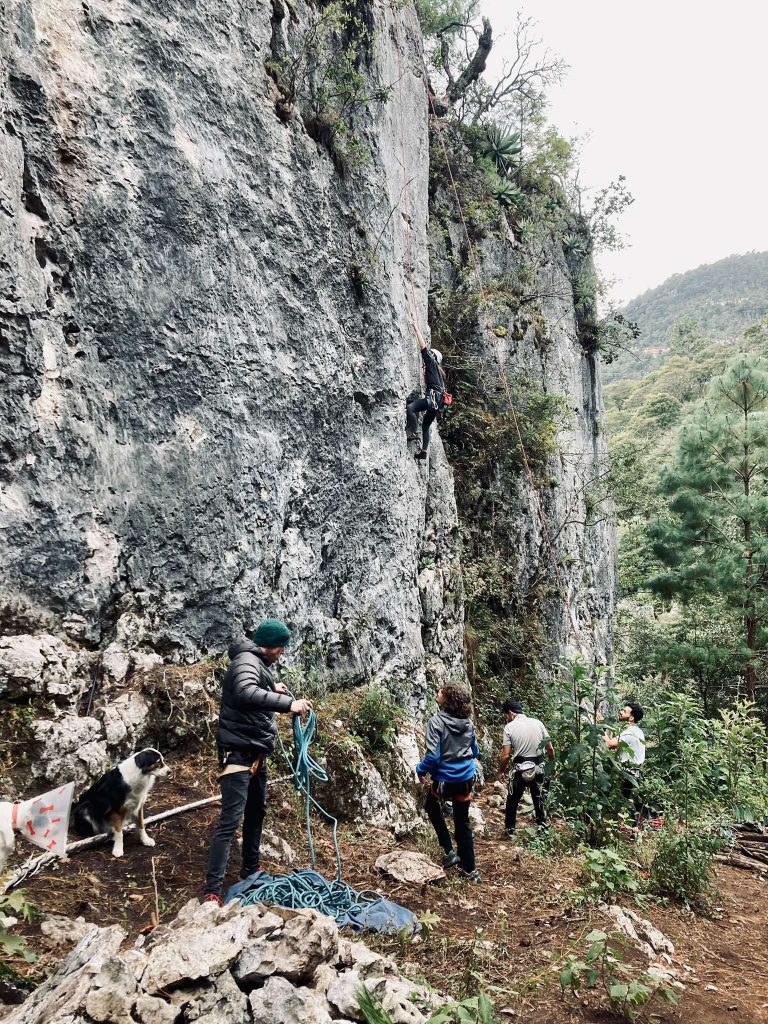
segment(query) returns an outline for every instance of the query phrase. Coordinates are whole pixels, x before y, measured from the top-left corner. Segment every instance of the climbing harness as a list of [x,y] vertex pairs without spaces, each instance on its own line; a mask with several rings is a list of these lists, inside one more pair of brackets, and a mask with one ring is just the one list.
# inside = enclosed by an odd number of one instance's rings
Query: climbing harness
[[[563,579],[560,565],[551,539],[533,474],[525,449],[521,432],[496,334],[491,324],[486,321],[486,328],[491,336],[501,385],[505,393],[532,497],[540,524],[543,538],[550,555],[556,576],[562,592],[564,604],[573,637],[584,659],[588,661],[588,655],[582,638],[577,619],[569,598],[567,583]],[[423,53],[419,53],[419,59],[421,75],[438,137],[467,245],[472,269],[478,289],[482,293],[482,284],[473,242],[468,229],[447,148],[442,134],[443,130],[434,103]],[[404,180],[407,181],[402,123],[402,71],[401,58],[402,44],[398,17],[399,9],[392,3],[391,8],[394,21],[400,97],[401,152]],[[414,294],[411,262],[406,262],[406,271]],[[406,207],[408,213],[408,193],[407,186],[404,190]],[[407,219],[410,225],[410,213]]]

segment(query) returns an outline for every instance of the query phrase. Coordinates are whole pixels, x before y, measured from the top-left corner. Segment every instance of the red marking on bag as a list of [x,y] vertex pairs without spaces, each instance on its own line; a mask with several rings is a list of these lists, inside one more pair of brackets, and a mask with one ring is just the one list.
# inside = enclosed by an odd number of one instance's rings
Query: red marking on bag
[[51,831],[49,827],[43,834],[43,838],[47,838],[49,835]]
[[48,844],[47,849],[51,850],[55,845],[56,846],[57,844],[56,840],[53,840]]
[[52,804],[44,807],[41,807],[37,810],[41,813],[49,812],[54,810],[54,805]]
[[26,825],[30,835],[34,835],[36,834],[31,822],[27,821]]

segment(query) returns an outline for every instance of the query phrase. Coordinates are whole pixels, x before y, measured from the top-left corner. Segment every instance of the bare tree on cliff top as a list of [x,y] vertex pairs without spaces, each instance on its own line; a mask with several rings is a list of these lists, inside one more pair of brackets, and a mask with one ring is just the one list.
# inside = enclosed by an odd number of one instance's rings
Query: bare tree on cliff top
[[567,67],[564,61],[542,46],[541,40],[534,35],[534,20],[518,14],[511,38],[504,38],[504,50],[510,54],[502,61],[501,72],[495,82],[489,83],[485,76],[488,59],[495,42],[491,22],[480,14],[480,0],[419,0],[418,7],[425,36],[436,41],[429,53],[437,84],[433,89],[436,113],[443,115],[453,108],[460,120],[475,124],[491,118],[522,124],[531,114],[539,112],[543,103],[543,90],[560,79]]

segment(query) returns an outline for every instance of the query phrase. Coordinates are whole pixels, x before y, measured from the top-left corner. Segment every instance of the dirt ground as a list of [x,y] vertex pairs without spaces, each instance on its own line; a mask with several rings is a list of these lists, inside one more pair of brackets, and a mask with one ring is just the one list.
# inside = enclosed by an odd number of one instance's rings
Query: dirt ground
[[[415,941],[377,937],[366,941],[397,959],[411,976],[420,975],[455,998],[483,987],[493,998],[503,1020],[557,1024],[619,1021],[593,993],[561,996],[557,977],[567,950],[585,950],[584,936],[594,927],[605,928],[605,917],[596,909],[574,906],[568,895],[576,886],[577,858],[543,859],[500,838],[501,813],[487,807],[487,796],[478,800],[488,823],[487,835],[475,841],[482,882],[477,886],[454,877],[432,887],[389,883],[373,867],[376,857],[395,845],[386,832],[341,827],[345,880],[359,889],[372,888],[417,912],[431,912],[439,917],[426,938]],[[766,883],[750,873],[723,866],[718,872],[719,906],[711,920],[655,903],[637,909],[676,943],[675,963],[688,975],[677,1009],[654,1001],[641,1019],[688,1024],[720,1024],[724,1021],[768,1024],[768,923],[765,912]],[[26,887],[27,897],[43,911],[83,917],[100,924],[120,923],[132,939],[158,912],[161,920],[171,918],[188,899],[200,895],[210,834],[217,815],[216,804],[149,827],[157,847],[143,848],[128,834],[123,859],[114,859],[106,846],[74,855],[69,862],[31,878]],[[217,793],[213,764],[194,758],[175,769],[173,777],[158,783],[147,810],[151,814]],[[287,782],[271,787],[268,826],[294,846],[298,868],[306,864],[302,805]],[[36,924],[24,928],[29,944],[42,958],[30,967],[12,963],[33,984],[54,967],[60,956],[45,950]],[[319,822],[316,829],[318,870],[332,878],[335,871],[330,835]],[[438,853],[427,834],[403,846]],[[238,858],[232,857],[229,880],[237,881]],[[20,843],[18,862],[27,857],[32,849]],[[285,866],[265,861],[264,867],[285,870]]]

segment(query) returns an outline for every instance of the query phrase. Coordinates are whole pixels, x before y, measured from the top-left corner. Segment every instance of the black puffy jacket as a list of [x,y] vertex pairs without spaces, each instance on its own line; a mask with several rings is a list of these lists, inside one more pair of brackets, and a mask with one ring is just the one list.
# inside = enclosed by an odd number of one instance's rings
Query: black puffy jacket
[[248,640],[231,646],[228,653],[231,660],[225,675],[222,690],[218,737],[220,750],[234,751],[255,756],[271,753],[275,745],[276,731],[274,712],[290,712],[292,697],[275,692],[274,679],[260,648]]

